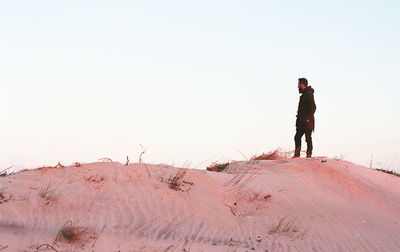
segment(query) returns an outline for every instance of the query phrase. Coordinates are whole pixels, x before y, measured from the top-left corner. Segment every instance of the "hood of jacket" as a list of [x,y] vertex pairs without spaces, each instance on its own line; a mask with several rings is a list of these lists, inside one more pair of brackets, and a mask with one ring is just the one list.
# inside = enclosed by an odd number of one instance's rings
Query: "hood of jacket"
[[314,94],[314,90],[311,86],[307,86],[303,91],[303,93],[307,93]]

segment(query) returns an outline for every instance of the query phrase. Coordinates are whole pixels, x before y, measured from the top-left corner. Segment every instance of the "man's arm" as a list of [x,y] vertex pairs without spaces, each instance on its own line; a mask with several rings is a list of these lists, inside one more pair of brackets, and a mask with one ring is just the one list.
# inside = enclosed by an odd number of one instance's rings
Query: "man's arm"
[[307,94],[305,101],[305,114],[307,122],[311,119],[316,110],[316,107],[313,94]]

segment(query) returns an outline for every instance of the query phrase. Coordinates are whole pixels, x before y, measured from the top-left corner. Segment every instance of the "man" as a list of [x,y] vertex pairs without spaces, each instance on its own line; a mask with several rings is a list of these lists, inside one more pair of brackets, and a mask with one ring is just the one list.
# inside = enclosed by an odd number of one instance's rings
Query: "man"
[[304,134],[306,139],[307,145],[307,158],[311,158],[313,148],[312,139],[311,135],[314,130],[314,115],[316,108],[314,97],[314,89],[310,86],[308,86],[308,82],[306,78],[298,78],[298,89],[301,94],[298,106],[296,125],[296,134],[294,138],[295,142],[295,151],[293,158],[300,157],[301,145],[301,139]]

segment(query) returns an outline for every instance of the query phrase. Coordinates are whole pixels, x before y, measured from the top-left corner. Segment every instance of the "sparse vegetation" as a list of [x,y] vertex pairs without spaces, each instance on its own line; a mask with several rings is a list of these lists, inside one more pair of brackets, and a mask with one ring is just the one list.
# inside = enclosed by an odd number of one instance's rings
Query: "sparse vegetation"
[[177,173],[177,174],[172,177],[169,178],[168,181],[169,188],[176,191],[185,191],[183,188],[183,184],[192,185],[193,185],[193,183],[188,181],[183,180],[184,176],[186,175],[187,169],[188,168],[181,168]]
[[11,195],[8,196],[8,197],[4,195],[4,194],[0,192],[0,204],[1,204],[5,203],[11,199]]
[[47,206],[51,205],[58,200],[58,195],[57,195],[53,192],[55,191],[50,189],[54,186],[54,183],[50,182],[49,182],[46,187],[39,191],[39,196],[45,200],[45,205]]
[[229,162],[225,163],[221,163],[213,162],[211,165],[206,168],[209,171],[220,172],[224,170],[230,163]]
[[174,190],[177,191],[184,191],[181,189],[182,183],[181,179],[182,180],[186,173],[186,169],[182,168],[181,170],[180,168],[176,175],[171,178],[168,179],[169,188]]
[[142,155],[146,153],[145,152],[148,150],[144,148],[143,145],[140,144],[142,151],[140,155],[139,156],[139,163],[142,163],[143,159],[142,161]]
[[62,162],[58,162],[58,165],[57,163],[56,168],[64,168],[65,166],[60,163]]
[[269,232],[269,235],[279,234],[283,234],[288,236],[292,238],[292,241],[301,238],[299,239],[304,239],[304,238],[307,233],[307,231],[303,231],[301,232],[300,226],[294,222],[296,221],[288,220],[287,217],[282,217],[284,218],[281,218],[277,225],[272,228]]
[[15,165],[11,166],[1,171],[0,172],[0,177],[4,177],[7,176],[7,170],[8,170],[14,167],[14,166]]
[[59,251],[57,250],[52,246],[48,244],[40,244],[42,245],[35,246],[34,251],[37,252],[42,251],[42,248],[46,250],[49,250],[50,249],[57,252]]
[[389,174],[400,177],[400,174],[392,170],[380,169],[375,169],[375,170]]
[[267,153],[263,153],[260,155],[255,155],[249,159],[252,160],[280,160],[289,158],[291,152],[285,152],[278,148],[274,150]]
[[87,182],[98,183],[103,182],[105,180],[104,176],[99,176],[99,178],[96,174],[95,176],[91,176],[85,179]]
[[251,181],[257,177],[261,168],[262,167],[255,168],[255,169],[250,165],[248,160],[246,165],[242,168],[240,170],[232,171],[228,172],[231,173],[236,173],[231,180],[230,180],[223,185],[225,187],[229,186],[232,187],[226,190],[228,191],[239,190],[244,187],[248,185]]
[[270,236],[271,234],[280,233],[284,233],[288,232],[292,230],[295,232],[297,232],[297,228],[290,221],[286,220],[286,217],[282,217],[284,218],[281,218],[277,225],[270,230],[269,232]]
[[97,234],[93,231],[92,231],[88,228],[81,227],[73,225],[72,220],[68,220],[62,227],[59,231],[54,242],[53,241],[53,245],[57,243],[57,242],[76,243],[80,246],[82,247],[85,243],[87,243],[92,239],[96,239]]

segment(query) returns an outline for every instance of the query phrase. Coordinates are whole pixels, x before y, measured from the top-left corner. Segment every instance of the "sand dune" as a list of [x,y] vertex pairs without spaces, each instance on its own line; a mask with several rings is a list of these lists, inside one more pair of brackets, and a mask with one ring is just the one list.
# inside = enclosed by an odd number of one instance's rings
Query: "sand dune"
[[115,162],[102,162],[83,164],[78,167],[45,168],[30,170],[0,178],[0,251],[400,251],[400,178],[372,170],[347,162],[332,159],[317,158],[309,159],[234,162],[222,173],[191,169],[181,169],[165,165],[133,164],[128,166]]

